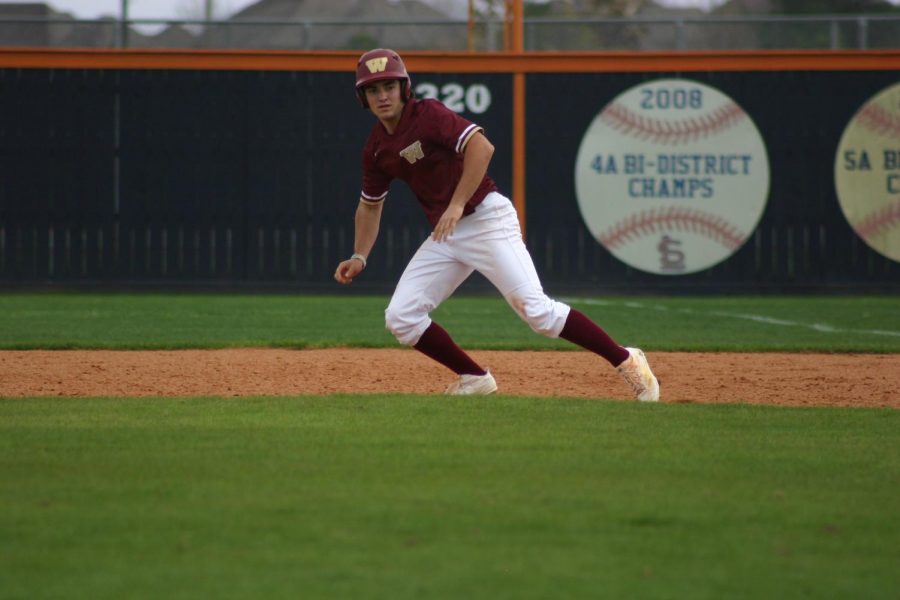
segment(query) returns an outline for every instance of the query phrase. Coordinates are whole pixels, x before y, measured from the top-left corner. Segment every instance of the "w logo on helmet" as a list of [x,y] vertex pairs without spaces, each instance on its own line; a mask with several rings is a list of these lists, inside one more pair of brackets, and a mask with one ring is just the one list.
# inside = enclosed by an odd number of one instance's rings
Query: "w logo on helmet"
[[378,57],[369,60],[365,63],[371,73],[373,74],[385,71],[388,61],[388,57]]

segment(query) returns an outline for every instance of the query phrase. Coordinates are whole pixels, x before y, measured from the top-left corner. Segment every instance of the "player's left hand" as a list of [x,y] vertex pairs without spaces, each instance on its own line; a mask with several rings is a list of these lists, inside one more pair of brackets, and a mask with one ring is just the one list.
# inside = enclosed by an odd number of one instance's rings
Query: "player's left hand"
[[438,243],[445,241],[454,230],[463,213],[463,207],[450,204],[437,223],[433,232],[432,237]]

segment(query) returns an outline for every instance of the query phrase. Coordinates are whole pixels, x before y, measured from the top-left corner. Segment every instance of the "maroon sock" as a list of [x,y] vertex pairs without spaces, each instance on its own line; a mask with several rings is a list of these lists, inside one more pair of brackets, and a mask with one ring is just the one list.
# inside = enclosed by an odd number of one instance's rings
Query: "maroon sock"
[[619,345],[602,329],[582,313],[574,309],[570,309],[569,315],[561,332],[560,337],[604,357],[613,366],[619,366],[629,355],[628,351],[623,347]]
[[440,326],[433,321],[413,347],[425,355],[445,366],[457,374],[483,375],[487,372],[476,363],[455,343],[447,332]]

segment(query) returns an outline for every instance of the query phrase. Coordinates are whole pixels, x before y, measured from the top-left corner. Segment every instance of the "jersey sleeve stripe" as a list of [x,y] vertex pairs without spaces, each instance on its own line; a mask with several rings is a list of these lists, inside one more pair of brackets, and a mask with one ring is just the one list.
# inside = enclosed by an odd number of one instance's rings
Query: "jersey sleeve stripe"
[[374,204],[384,200],[388,193],[386,190],[384,193],[378,196],[373,196],[369,195],[364,192],[361,192],[361,199],[365,202]]
[[456,147],[456,152],[458,153],[462,152],[470,138],[478,131],[483,131],[483,128],[475,124],[470,124],[462,133],[459,138]]

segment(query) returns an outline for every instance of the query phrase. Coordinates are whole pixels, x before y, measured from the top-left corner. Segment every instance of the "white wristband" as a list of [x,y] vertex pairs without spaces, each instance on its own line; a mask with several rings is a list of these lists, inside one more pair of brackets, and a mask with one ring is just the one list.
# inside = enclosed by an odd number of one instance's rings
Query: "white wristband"
[[365,269],[367,264],[366,259],[363,255],[358,253],[354,253],[350,258],[351,259],[356,259],[360,261],[362,263],[363,269]]

